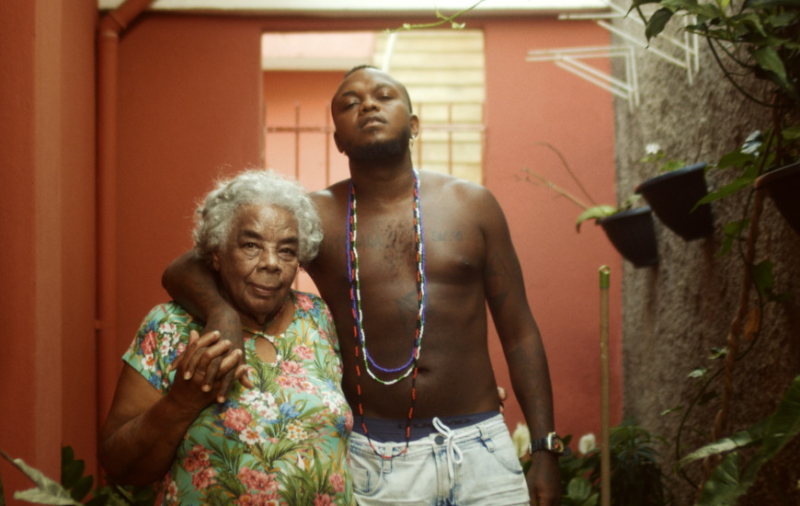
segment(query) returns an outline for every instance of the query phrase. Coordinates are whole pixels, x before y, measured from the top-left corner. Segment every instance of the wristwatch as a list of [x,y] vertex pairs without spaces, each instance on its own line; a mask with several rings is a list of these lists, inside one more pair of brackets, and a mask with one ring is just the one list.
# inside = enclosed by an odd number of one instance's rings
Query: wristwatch
[[530,449],[531,456],[535,452],[540,450],[547,451],[557,456],[567,455],[570,453],[570,449],[564,445],[563,441],[556,432],[550,432],[545,437],[536,439],[531,442]]

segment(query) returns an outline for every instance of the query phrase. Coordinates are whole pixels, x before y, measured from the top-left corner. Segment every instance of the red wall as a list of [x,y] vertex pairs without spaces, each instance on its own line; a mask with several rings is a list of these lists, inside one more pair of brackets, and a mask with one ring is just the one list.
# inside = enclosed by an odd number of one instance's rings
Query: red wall
[[[94,306],[94,29],[97,17],[96,6],[82,0],[38,0],[0,3],[0,187],[5,191],[0,203],[0,237],[4,238],[0,254],[0,278],[2,285],[0,316],[4,328],[3,349],[0,359],[0,447],[14,458],[20,458],[58,479],[61,443],[73,445],[79,458],[87,458],[88,472],[96,472],[96,400]],[[33,486],[22,474],[1,459],[0,468],[9,505],[13,491]]]
[[[621,259],[600,228],[587,221],[576,234],[574,223],[582,210],[564,198],[556,199],[550,190],[519,181],[523,167],[540,174],[578,196],[579,192],[553,151],[535,143],[547,142],[559,149],[596,202],[615,203],[613,107],[611,94],[563,70],[551,62],[524,62],[528,50],[609,45],[609,34],[590,22],[560,21],[552,18],[535,20],[498,20],[485,23],[487,98],[486,183],[504,208],[524,273],[529,302],[544,339],[554,389],[556,425],[560,433],[578,437],[593,430],[599,437],[600,415],[599,302],[599,267],[605,263],[611,267],[610,361],[611,365],[611,425],[620,421],[622,408],[621,373],[621,315],[620,311]],[[499,346],[494,346],[494,361],[500,382],[509,384]],[[516,404],[510,405],[507,417],[512,428],[521,416]],[[607,60],[598,67],[611,71]]]
[[[120,43],[117,187],[117,295],[116,357],[122,357],[142,319],[152,306],[168,299],[160,284],[161,274],[170,261],[191,246],[192,212],[197,199],[210,190],[216,178],[250,167],[262,167],[261,81],[258,26],[233,19],[155,17],[146,17],[127,33]],[[117,374],[121,366],[121,359],[116,366]],[[116,376],[105,381],[116,382]]]
[[[332,92],[340,83],[344,72],[271,71],[263,73],[263,92],[266,126],[270,128],[300,127],[305,128],[326,125],[331,129],[330,102]],[[292,132],[276,132],[265,135],[266,166],[287,176],[299,179],[309,191],[321,190],[335,182],[349,177],[347,158],[338,152],[330,133],[305,132],[299,135]],[[319,293],[310,277],[301,269],[296,282],[296,288],[303,291]]]

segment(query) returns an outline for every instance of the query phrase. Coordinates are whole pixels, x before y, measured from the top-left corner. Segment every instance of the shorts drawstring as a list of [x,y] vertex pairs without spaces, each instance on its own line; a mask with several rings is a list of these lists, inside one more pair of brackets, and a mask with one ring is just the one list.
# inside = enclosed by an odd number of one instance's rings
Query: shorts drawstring
[[437,416],[432,419],[434,428],[445,438],[449,477],[452,483],[454,476],[454,464],[460,464],[463,460],[462,452],[454,440],[454,432],[442,422]]

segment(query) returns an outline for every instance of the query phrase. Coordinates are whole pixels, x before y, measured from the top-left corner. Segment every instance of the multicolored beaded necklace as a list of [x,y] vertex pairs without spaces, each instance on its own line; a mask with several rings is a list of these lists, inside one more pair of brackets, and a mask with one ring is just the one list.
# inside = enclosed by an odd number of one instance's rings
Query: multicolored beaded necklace
[[[419,178],[416,170],[414,170],[414,199],[413,208],[416,250],[417,274],[416,278],[419,307],[415,332],[414,343],[409,360],[402,366],[395,368],[384,368],[377,364],[367,351],[365,335],[362,322],[363,318],[361,306],[359,267],[357,247],[357,213],[355,188],[351,180],[347,223],[348,253],[347,258],[348,276],[350,283],[350,296],[353,316],[355,321],[354,327],[358,406],[362,428],[375,454],[384,459],[389,459],[407,452],[410,439],[410,429],[416,397],[415,385],[417,374],[417,365],[420,354],[425,320],[426,294],[424,228],[423,230],[419,192]],[[363,357],[365,369],[373,379],[385,385],[392,385],[411,375],[412,379],[411,401],[406,428],[406,448],[397,455],[386,456],[379,454],[372,444],[364,419],[363,406],[361,399],[361,371],[359,363],[361,353]],[[371,371],[370,365],[385,373],[394,373],[407,369],[398,377],[391,380],[382,380]]]

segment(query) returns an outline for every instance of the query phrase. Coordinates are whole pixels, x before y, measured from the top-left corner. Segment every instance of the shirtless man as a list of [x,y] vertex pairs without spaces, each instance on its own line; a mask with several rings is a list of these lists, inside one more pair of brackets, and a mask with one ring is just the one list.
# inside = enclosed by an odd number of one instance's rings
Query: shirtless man
[[[323,221],[324,238],[318,257],[306,268],[333,314],[343,357],[343,387],[355,417],[350,447],[354,486],[359,504],[472,504],[479,505],[538,504],[552,506],[560,503],[560,481],[557,456],[544,441],[554,429],[551,387],[546,356],[536,323],[528,305],[522,274],[503,212],[492,194],[484,187],[436,173],[414,171],[408,142],[418,134],[419,124],[404,86],[387,74],[372,67],[358,67],[346,74],[331,103],[337,149],[348,157],[351,178],[312,195]],[[185,307],[207,317],[208,325],[239,342],[239,324],[215,291],[210,272],[188,253],[173,263],[164,275],[164,287]],[[523,476],[502,415],[498,413],[498,395],[487,344],[487,302],[502,344],[515,392],[534,440],[542,438],[527,477]]]

